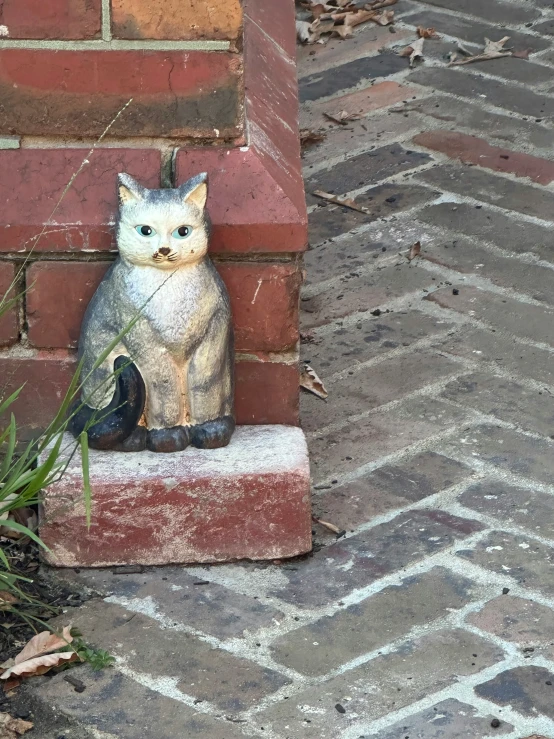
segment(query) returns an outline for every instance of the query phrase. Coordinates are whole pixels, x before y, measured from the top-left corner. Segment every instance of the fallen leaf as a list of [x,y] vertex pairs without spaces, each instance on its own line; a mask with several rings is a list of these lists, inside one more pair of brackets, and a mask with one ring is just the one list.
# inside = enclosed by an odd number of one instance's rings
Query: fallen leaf
[[399,54],[400,56],[405,57],[409,57],[409,66],[414,67],[416,60],[424,58],[423,53],[423,45],[425,40],[422,36],[415,41],[411,44],[403,49]]
[[512,52],[512,57],[528,60],[529,56],[529,54],[534,50],[530,48],[526,49],[518,50]]
[[342,38],[348,38],[352,36],[354,27],[370,20],[375,20],[377,14],[373,11],[368,11],[360,9],[355,12],[351,12],[346,14],[338,14],[333,17],[335,23],[334,32]]
[[426,28],[422,26],[417,26],[417,33],[419,38],[432,39],[439,39],[440,37],[436,32],[435,28],[432,27]]
[[379,14],[370,19],[383,27],[391,24],[394,22],[394,11],[388,10],[389,11],[384,11],[380,14]]
[[370,212],[368,208],[356,204],[354,200],[345,196],[339,196],[319,190],[317,190],[312,193],[317,197],[318,197],[335,204],[346,207],[359,212],[366,213]]
[[359,114],[355,113],[349,113],[344,110],[338,112],[333,114],[324,112],[323,115],[328,119],[340,125],[347,125],[348,122],[361,119],[363,117]]
[[7,713],[0,713],[0,739],[15,739],[33,728],[34,724],[19,718],[15,718]]
[[296,28],[298,40],[302,43],[306,44],[323,43],[320,39],[321,35],[327,33],[331,33],[334,27],[334,23],[332,21],[328,22],[323,22],[320,18],[316,18],[313,22],[301,21],[296,20]]
[[328,393],[323,383],[316,373],[309,365],[305,364],[300,376],[300,386],[322,399],[326,399],[328,397]]
[[28,642],[20,653],[15,658],[15,664],[17,665],[27,660],[47,654],[65,647],[73,641],[70,631],[71,626],[65,626],[62,631],[61,637],[49,631],[44,631],[37,634]]
[[64,662],[68,663],[76,661],[82,661],[76,652],[54,652],[56,653],[46,654],[17,664],[0,675],[0,679],[6,680],[11,677],[15,676],[24,677],[30,677],[44,674],[54,667],[58,666]]
[[300,142],[302,147],[308,147],[322,142],[326,138],[326,134],[322,132],[318,132],[311,129],[302,129],[300,132]]
[[329,522],[327,522],[312,515],[312,520],[327,529],[331,531],[337,535],[337,537],[341,537],[345,535],[346,531]]
[[[509,56],[513,55],[513,51],[504,49],[504,46],[509,39],[509,36],[506,36],[495,42],[485,37],[485,46],[483,52],[475,55],[468,56],[463,59],[454,59],[449,62],[448,66],[452,66],[461,65]],[[460,47],[459,47],[461,51],[466,52]]]
[[12,604],[18,603],[19,601],[15,595],[8,591],[0,591],[0,610],[7,610],[11,608]]
[[413,244],[406,258],[410,261],[419,256],[421,252],[421,246],[420,241],[417,241],[417,242]]

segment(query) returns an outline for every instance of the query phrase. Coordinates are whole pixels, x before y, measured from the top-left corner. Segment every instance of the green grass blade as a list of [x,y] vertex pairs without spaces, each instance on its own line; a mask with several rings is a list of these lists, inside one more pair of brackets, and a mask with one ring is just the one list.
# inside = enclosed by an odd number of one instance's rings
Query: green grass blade
[[14,451],[16,444],[16,437],[17,427],[15,418],[12,412],[9,427],[9,436],[8,443],[4,458],[0,467],[0,480],[4,479],[12,464]]
[[7,519],[2,521],[2,526],[11,529],[15,530],[29,537],[39,545],[48,551],[50,551],[46,545],[32,530],[27,527],[12,520]]
[[83,490],[85,505],[87,529],[90,529],[91,523],[92,497],[92,493],[90,485],[89,455],[88,438],[86,431],[83,431],[79,438],[81,449],[83,484]]
[[15,391],[5,400],[0,404],[0,417],[4,413],[9,406],[15,401],[23,389],[23,385]]

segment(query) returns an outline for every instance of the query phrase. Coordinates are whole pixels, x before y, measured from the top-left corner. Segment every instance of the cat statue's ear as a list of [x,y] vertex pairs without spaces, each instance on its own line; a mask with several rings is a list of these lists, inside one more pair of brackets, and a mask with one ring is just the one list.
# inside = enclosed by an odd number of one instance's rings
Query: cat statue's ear
[[118,176],[118,196],[120,205],[122,205],[133,202],[137,202],[143,199],[144,195],[144,189],[136,180],[126,173],[120,173]]
[[184,202],[193,204],[201,210],[204,210],[208,194],[208,173],[202,173],[192,178],[180,186],[179,190]]

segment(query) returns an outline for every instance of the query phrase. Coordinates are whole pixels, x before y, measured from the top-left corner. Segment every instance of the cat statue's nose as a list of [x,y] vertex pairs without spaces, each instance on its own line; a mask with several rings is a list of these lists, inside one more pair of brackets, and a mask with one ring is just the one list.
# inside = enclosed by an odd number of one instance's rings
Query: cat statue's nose
[[170,252],[171,251],[169,247],[162,247],[158,249],[158,252],[164,256],[167,256]]

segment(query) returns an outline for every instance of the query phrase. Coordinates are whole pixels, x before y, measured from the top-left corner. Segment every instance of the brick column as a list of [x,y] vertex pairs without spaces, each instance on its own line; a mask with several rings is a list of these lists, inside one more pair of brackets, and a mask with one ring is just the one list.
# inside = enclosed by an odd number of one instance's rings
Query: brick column
[[19,272],[18,289],[26,291],[19,304],[0,323],[0,371],[4,391],[28,383],[15,408],[19,422],[34,434],[52,418],[75,366],[74,355],[84,309],[115,253],[113,226],[117,208],[115,188],[116,172],[127,171],[148,186],[173,186],[199,171],[208,171],[211,183],[209,209],[214,226],[211,252],[231,295],[236,333],[237,361],[236,407],[239,424],[298,423],[298,294],[301,280],[300,259],[306,244],[306,220],[298,144],[293,1],[281,0],[212,0],[206,4],[177,0],[4,0],[0,11],[0,290]]

